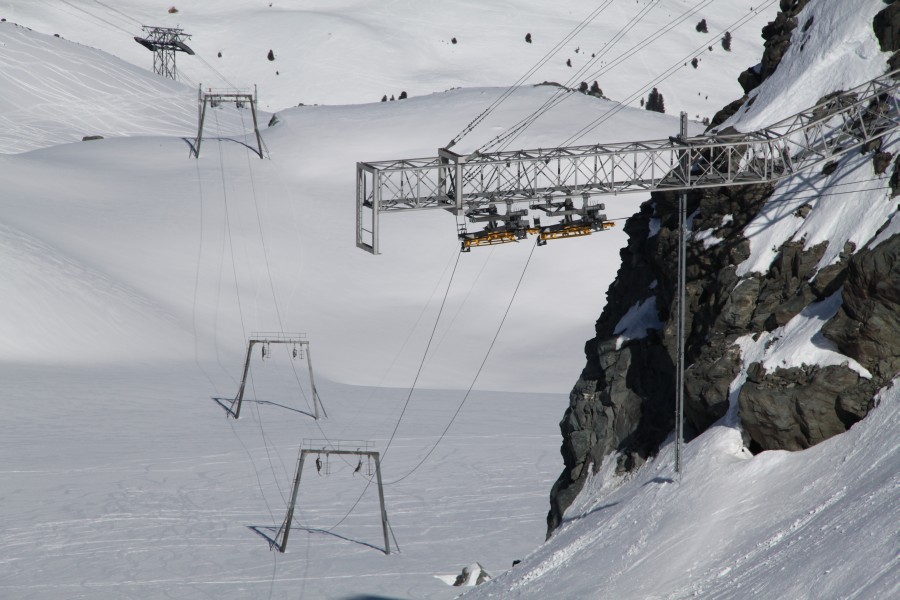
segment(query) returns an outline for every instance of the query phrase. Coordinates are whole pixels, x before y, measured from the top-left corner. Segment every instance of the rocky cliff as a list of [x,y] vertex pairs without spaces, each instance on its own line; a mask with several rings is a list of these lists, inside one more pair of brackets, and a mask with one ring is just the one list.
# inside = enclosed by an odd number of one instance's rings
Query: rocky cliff
[[[900,235],[882,232],[864,245],[832,240],[811,244],[802,236],[789,237],[778,246],[767,270],[740,269],[751,254],[748,226],[757,221],[766,205],[783,199],[773,196],[774,186],[759,185],[694,191],[687,198],[693,233],[687,255],[686,435],[689,439],[729,414],[742,428],[745,444],[754,452],[772,449],[803,450],[845,430],[866,416],[875,393],[900,372]],[[548,535],[559,525],[564,512],[581,489],[587,477],[610,453],[616,453],[619,473],[635,469],[655,453],[674,427],[675,307],[677,239],[677,195],[656,192],[624,226],[630,240],[621,253],[621,267],[607,294],[607,303],[595,327],[596,336],[585,344],[587,363],[570,396],[570,404],[560,424],[565,468],[551,490]],[[840,364],[804,364],[783,367],[748,361],[741,348],[757,342],[765,347],[778,343],[784,327],[805,310],[828,319],[812,342],[848,358]],[[741,86],[749,94],[776,71],[792,40],[801,39],[814,20],[804,10],[808,0],[782,0],[779,17],[762,30],[767,46],[761,63],[741,74]],[[881,213],[896,211],[900,160],[878,144],[863,149],[867,173],[871,181],[891,180],[879,197]],[[900,44],[900,4],[889,4],[874,16],[872,25],[889,65],[895,65]],[[800,223],[824,209],[820,200],[830,192],[819,188],[785,217]],[[724,122],[753,98],[746,95],[717,114],[712,127]],[[830,164],[823,177],[844,166]],[[846,160],[860,162],[858,153]],[[853,202],[851,193],[840,201]]]

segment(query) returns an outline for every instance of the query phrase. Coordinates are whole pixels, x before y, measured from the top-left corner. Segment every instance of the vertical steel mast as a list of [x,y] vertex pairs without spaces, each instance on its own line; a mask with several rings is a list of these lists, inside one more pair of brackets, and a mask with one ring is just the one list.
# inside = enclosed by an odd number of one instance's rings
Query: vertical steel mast
[[[686,240],[688,235],[686,218],[687,190],[683,190],[679,193],[678,208],[678,261],[677,308],[677,322],[676,335],[677,339],[676,360],[676,393],[675,422],[676,426],[675,465],[675,471],[680,477],[683,471],[683,448],[684,440],[683,423],[684,401],[685,324],[686,314],[685,300],[686,296]],[[686,182],[689,178],[690,158],[687,148],[683,152],[679,164]],[[680,112],[680,131],[679,138],[683,140],[687,138],[688,121],[686,112]]]

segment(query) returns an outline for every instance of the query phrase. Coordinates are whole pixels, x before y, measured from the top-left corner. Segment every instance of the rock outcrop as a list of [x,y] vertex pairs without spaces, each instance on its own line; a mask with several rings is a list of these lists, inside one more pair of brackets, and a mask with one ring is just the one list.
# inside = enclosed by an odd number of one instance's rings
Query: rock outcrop
[[[762,30],[761,36],[764,40],[764,51],[761,61],[756,65],[751,66],[739,75],[738,80],[744,92],[744,96],[726,106],[715,115],[710,124],[710,128],[718,126],[737,111],[748,99],[750,92],[756,88],[770,76],[774,73],[791,44],[792,34],[798,25],[797,16],[810,0],[780,0],[780,10],[775,20],[767,24]],[[812,21],[808,19],[803,25],[804,31],[812,25]]]
[[[743,234],[746,227],[760,212],[774,189],[769,184],[693,191],[687,198],[695,235],[687,247],[685,429],[688,440],[718,421],[736,403],[746,445],[754,452],[772,449],[802,450],[846,430],[868,414],[870,398],[900,372],[900,233],[860,249],[849,242],[829,264],[821,264],[829,243],[807,245],[804,240],[784,242],[766,273],[738,273],[738,266],[750,256],[750,244]],[[621,472],[633,470],[653,455],[674,426],[677,221],[675,193],[655,193],[625,225],[629,243],[620,253],[622,266],[607,293],[607,303],[595,327],[596,336],[585,344],[586,364],[570,395],[570,403],[561,422],[563,469],[551,492],[548,535],[555,529],[591,471],[614,452]],[[807,365],[767,369],[757,362],[746,367],[746,381],[735,394],[730,387],[744,369],[738,338],[757,339],[783,326],[812,304],[834,298],[842,300],[839,310],[822,328],[819,341],[858,363],[856,370],[847,365]],[[780,16],[764,30],[767,50],[758,72],[768,78],[781,60],[806,0],[782,0]],[[862,150],[872,157],[873,177],[894,165],[891,185],[900,190],[900,158],[884,157],[879,144]],[[891,46],[900,27],[900,4],[891,4],[877,20]],[[793,216],[805,220],[814,209],[810,203],[798,207]],[[640,310],[646,329],[637,331],[630,317]],[[742,100],[725,110],[735,113]],[[871,377],[860,377],[863,368]]]

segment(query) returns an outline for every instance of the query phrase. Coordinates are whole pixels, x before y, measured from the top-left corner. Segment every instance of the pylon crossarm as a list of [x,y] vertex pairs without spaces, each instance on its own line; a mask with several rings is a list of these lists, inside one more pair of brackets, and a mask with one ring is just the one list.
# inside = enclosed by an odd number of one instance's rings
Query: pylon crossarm
[[[777,181],[822,164],[900,128],[900,102],[893,73],[826,99],[815,106],[760,130],[749,132],[715,132],[709,135],[690,137],[682,135],[668,139],[461,155],[442,148],[437,158],[430,158],[357,163],[357,246],[378,253],[378,215],[383,212],[444,208],[456,213],[500,203],[525,203],[544,196],[583,198],[595,195],[730,186]],[[691,168],[677,169],[685,156]]]

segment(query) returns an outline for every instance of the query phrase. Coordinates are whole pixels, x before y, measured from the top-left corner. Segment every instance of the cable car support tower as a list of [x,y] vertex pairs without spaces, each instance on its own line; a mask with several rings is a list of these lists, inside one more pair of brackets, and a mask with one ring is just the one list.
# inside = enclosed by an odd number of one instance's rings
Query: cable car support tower
[[[595,198],[601,195],[658,191],[679,191],[678,352],[676,406],[676,470],[681,473],[684,371],[684,306],[686,226],[686,194],[688,190],[776,182],[819,167],[900,129],[900,99],[898,93],[900,71],[891,72],[845,92],[832,95],[820,103],[765,128],[750,132],[724,132],[688,137],[686,114],[682,112],[680,134],[661,140],[466,154],[439,148],[437,157],[356,163],[356,245],[372,254],[380,254],[379,219],[382,213],[444,209],[471,223],[487,223],[483,230],[471,232],[462,224],[458,233],[463,252],[475,246],[516,241],[531,234],[538,235],[538,245],[552,239],[584,235],[611,227]],[[543,212],[528,223],[529,210]],[[559,219],[548,224],[540,220]]]
[[185,42],[192,37],[181,29],[151,26],[143,26],[142,28],[145,33],[144,37],[135,36],[134,40],[152,52],[154,57],[153,69],[155,74],[175,80],[177,75],[176,62],[176,52],[183,52],[189,55],[196,54]]

